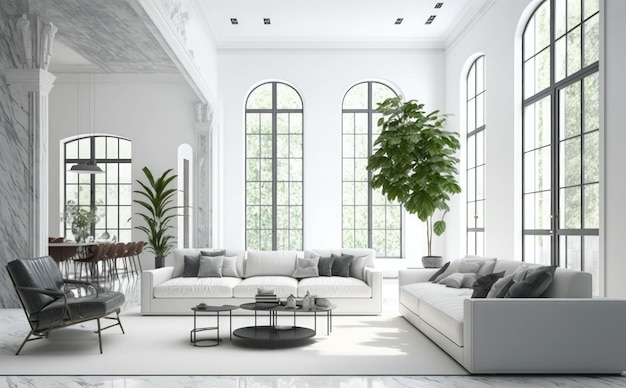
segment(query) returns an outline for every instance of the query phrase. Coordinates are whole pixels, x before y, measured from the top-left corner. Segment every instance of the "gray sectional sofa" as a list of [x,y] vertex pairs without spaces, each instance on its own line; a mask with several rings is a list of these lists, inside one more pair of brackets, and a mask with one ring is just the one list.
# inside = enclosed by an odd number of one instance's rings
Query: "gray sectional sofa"
[[[292,294],[297,297],[303,297],[307,291],[312,295],[329,299],[337,306],[333,314],[378,315],[382,312],[382,272],[374,269],[375,251],[371,249],[315,249],[304,251],[258,251],[226,250],[224,256],[235,260],[227,273],[225,265],[223,276],[184,276],[185,256],[198,256],[201,251],[210,251],[210,249],[195,248],[197,249],[175,249],[174,254],[174,266],[143,271],[141,279],[141,314],[146,315],[167,315],[192,314],[190,308],[200,303],[211,305],[237,305],[254,301],[258,288],[272,288],[280,299],[285,299]],[[300,278],[292,276],[299,264],[298,258],[329,257],[333,255],[352,255],[360,260],[361,265],[350,265],[349,276],[317,276]],[[245,314],[251,312],[244,310],[235,310],[233,314]]]
[[[451,287],[429,281],[437,269],[408,269],[399,271],[399,310],[404,317],[463,366],[471,373],[508,373],[523,374],[546,373],[579,373],[608,374],[621,373],[626,370],[626,300],[592,297],[591,274],[557,267],[548,289],[538,298],[472,298],[473,289]],[[504,271],[506,276],[512,275],[524,263],[507,260],[497,260],[491,272],[496,273]],[[452,261],[441,279],[459,271],[463,259]]]

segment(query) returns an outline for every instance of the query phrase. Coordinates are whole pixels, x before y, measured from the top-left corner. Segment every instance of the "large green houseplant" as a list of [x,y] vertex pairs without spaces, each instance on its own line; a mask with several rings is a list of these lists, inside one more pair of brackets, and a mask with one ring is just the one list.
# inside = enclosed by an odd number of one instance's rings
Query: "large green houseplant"
[[[402,204],[408,213],[417,215],[420,220],[426,223],[428,257],[432,256],[432,243],[433,233],[439,236],[445,232],[446,227],[444,216],[449,210],[448,202],[451,195],[462,192],[456,176],[458,172],[456,166],[460,160],[455,156],[460,147],[457,133],[444,130],[445,118],[438,110],[428,113],[424,112],[424,105],[415,100],[404,101],[399,97],[392,97],[379,104],[378,110],[382,115],[378,122],[381,132],[374,144],[375,153],[369,157],[367,168],[372,174],[371,184],[373,188],[380,188],[385,196],[391,201],[397,201]],[[423,262],[428,263],[428,258]]]
[[147,166],[142,169],[145,175],[146,182],[139,180],[136,182],[141,186],[140,190],[133,191],[140,196],[139,199],[135,198],[133,202],[141,206],[142,211],[135,213],[143,219],[145,225],[141,225],[134,227],[146,233],[148,246],[145,249],[155,254],[155,268],[159,268],[164,266],[164,260],[174,247],[175,242],[174,237],[170,232],[171,227],[170,223],[177,215],[176,211],[177,207],[173,205],[176,189],[170,187],[171,182],[178,176],[172,173],[173,169],[168,169],[159,177],[155,179],[153,174]]

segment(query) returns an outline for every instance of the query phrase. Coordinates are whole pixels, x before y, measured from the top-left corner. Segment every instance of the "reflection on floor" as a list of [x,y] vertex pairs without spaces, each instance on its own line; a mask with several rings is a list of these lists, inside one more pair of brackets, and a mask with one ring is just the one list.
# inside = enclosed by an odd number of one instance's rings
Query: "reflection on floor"
[[[626,387],[626,377],[618,376],[436,376],[252,376],[76,376],[1,376],[0,381],[0,388],[67,387],[140,388],[217,387],[258,388],[297,388],[320,387],[329,388],[338,387],[363,388],[386,387],[415,387],[438,388],[458,387],[479,388],[502,387],[568,387],[585,388]],[[125,293],[126,300],[123,310],[128,310],[140,306],[140,275],[131,273],[121,274],[106,281],[100,279],[98,283],[103,287]],[[398,294],[397,278],[385,278],[383,282],[383,314],[397,314]]]

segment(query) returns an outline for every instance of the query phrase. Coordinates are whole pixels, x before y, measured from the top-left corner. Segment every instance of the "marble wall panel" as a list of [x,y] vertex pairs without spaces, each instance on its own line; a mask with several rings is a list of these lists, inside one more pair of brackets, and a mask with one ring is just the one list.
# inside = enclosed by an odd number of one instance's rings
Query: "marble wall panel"
[[33,196],[31,164],[31,142],[32,134],[28,131],[30,118],[28,92],[10,91],[3,69],[15,66],[15,59],[13,55],[17,50],[11,25],[16,19],[0,10],[0,45],[3,53],[0,57],[0,233],[1,237],[0,242],[0,307],[19,307],[19,302],[5,267],[7,262],[18,257],[26,257],[31,255],[31,225]]

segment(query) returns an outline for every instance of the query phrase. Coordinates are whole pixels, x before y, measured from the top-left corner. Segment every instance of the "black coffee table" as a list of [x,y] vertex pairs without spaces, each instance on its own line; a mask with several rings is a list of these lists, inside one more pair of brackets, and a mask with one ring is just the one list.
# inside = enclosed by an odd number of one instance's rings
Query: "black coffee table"
[[[242,309],[254,311],[255,321],[253,326],[243,327],[235,330],[232,334],[238,338],[252,341],[272,347],[277,344],[291,343],[308,339],[314,337],[316,333],[317,312],[324,312],[327,316],[327,335],[332,329],[332,311],[336,306],[333,305],[327,308],[323,308],[319,307],[312,310],[304,310],[300,307],[294,308],[289,308],[283,305],[272,303],[246,303],[239,306]],[[314,319],[315,323],[314,329],[298,326],[296,324],[296,316],[301,313],[315,313]],[[287,312],[293,314],[293,325],[283,326],[277,324],[278,316],[279,312]],[[268,312],[269,318],[269,325],[258,325],[257,312]]]

